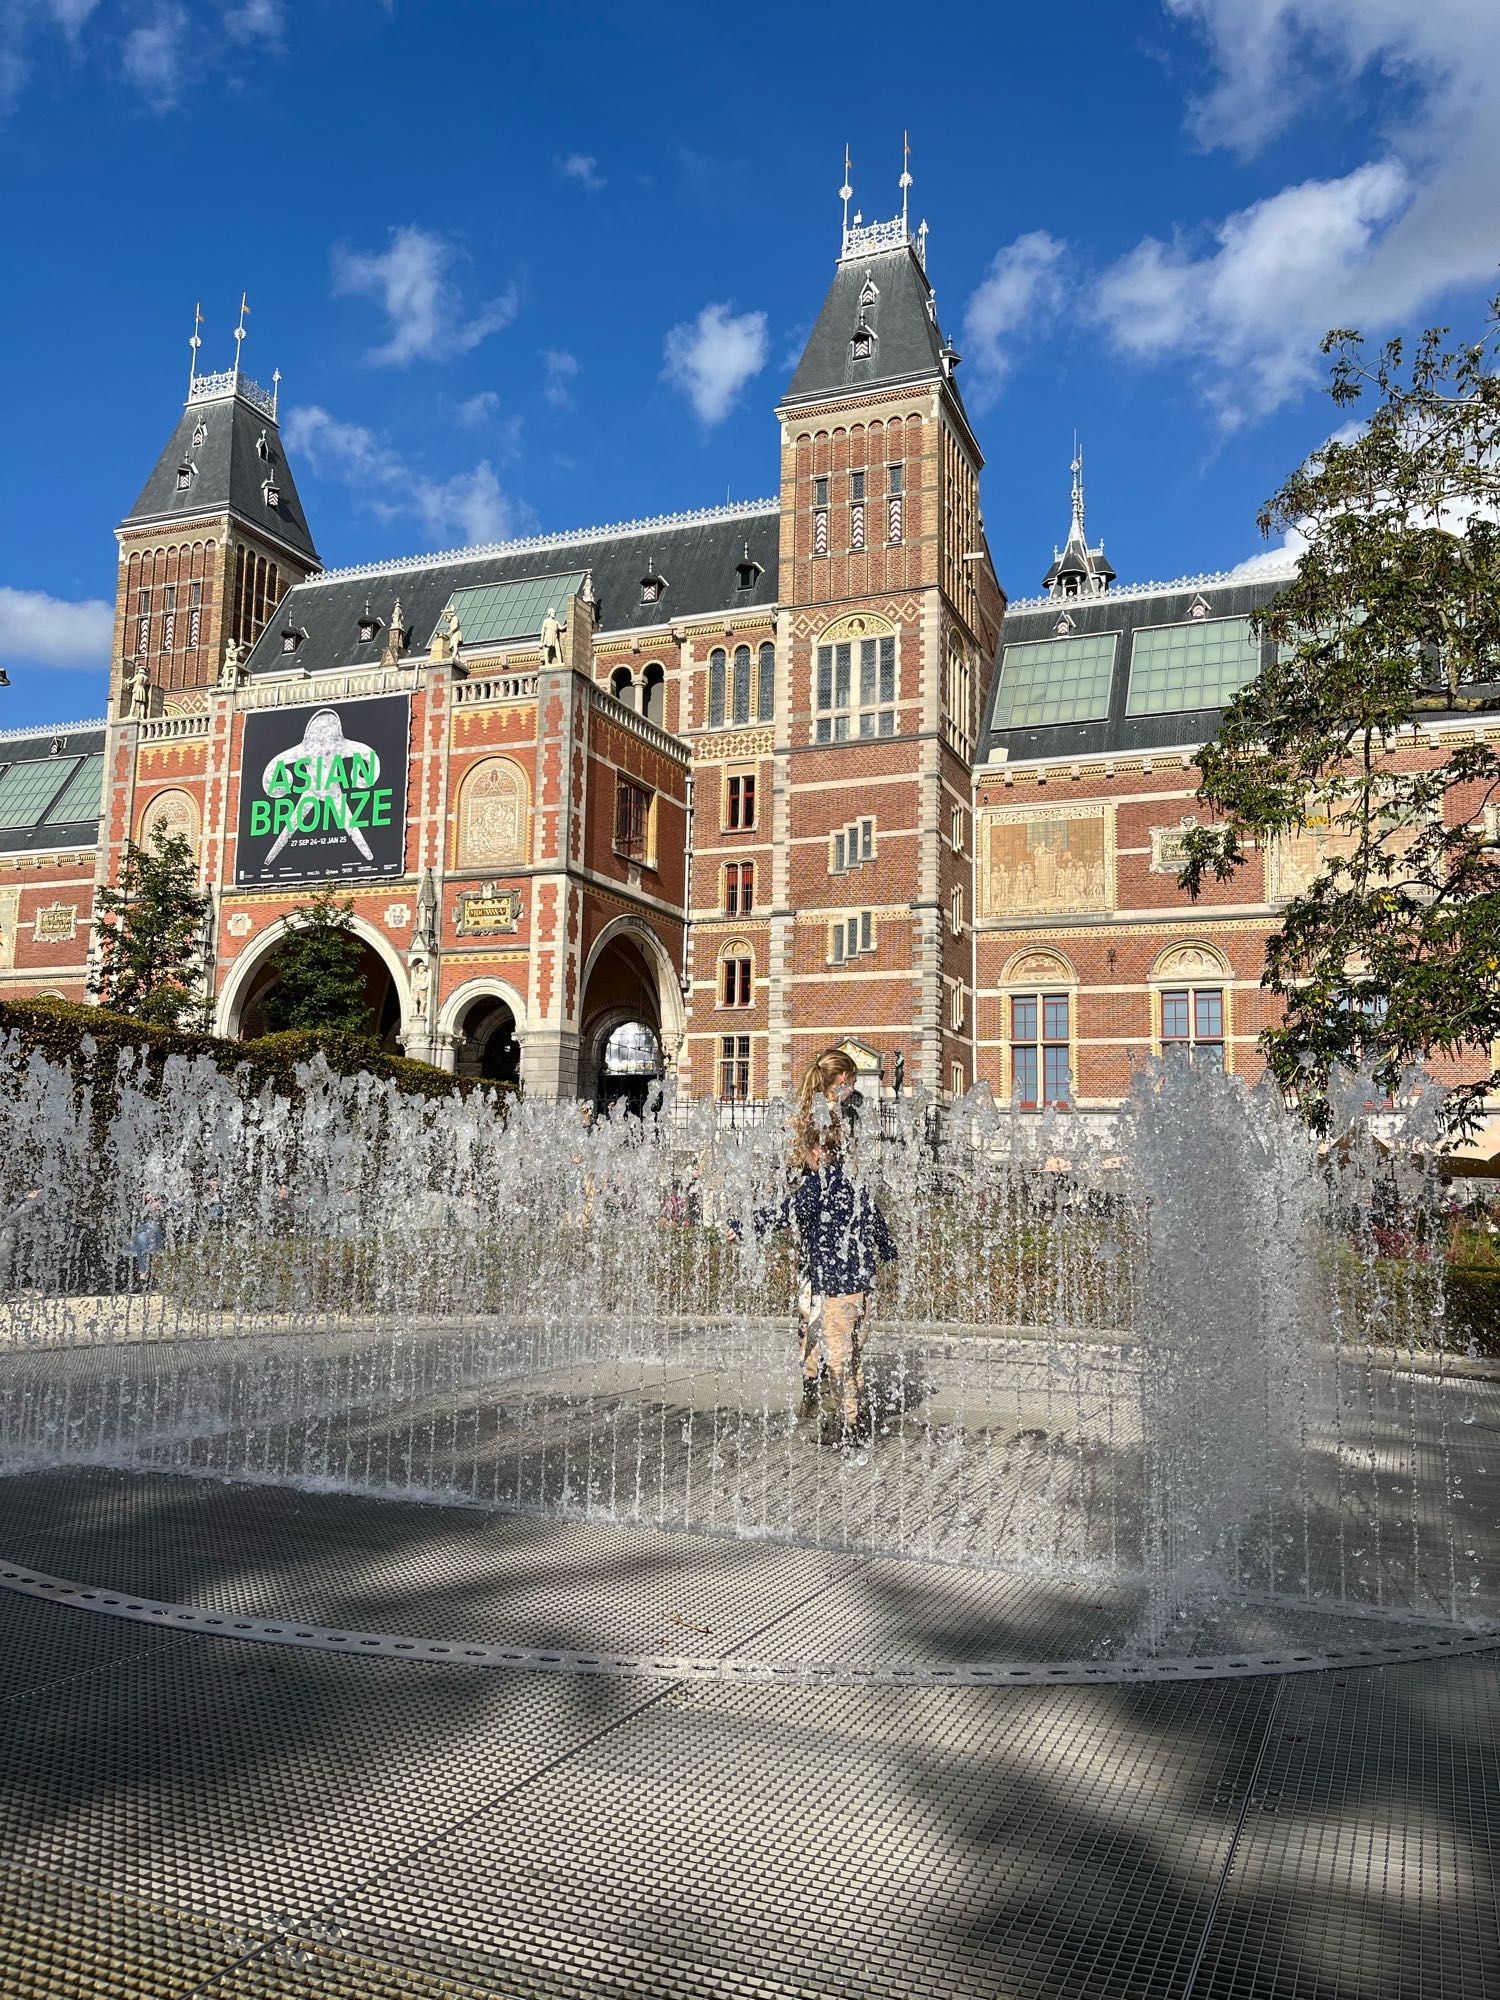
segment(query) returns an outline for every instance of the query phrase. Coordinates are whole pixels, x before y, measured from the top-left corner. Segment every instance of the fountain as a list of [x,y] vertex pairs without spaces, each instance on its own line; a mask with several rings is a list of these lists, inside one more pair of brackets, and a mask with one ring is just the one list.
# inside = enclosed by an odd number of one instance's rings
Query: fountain
[[797,1413],[790,1246],[726,1226],[771,1201],[785,1182],[786,1134],[777,1117],[728,1130],[711,1103],[587,1122],[576,1107],[474,1096],[427,1100],[311,1065],[296,1104],[182,1057],[149,1076],[126,1055],[105,1116],[69,1068],[0,1048],[1,1214],[33,1187],[43,1191],[11,1231],[9,1288],[0,1307],[0,1478],[83,1466],[283,1486],[792,1545],[1005,1577],[1035,1610],[1032,1655],[1060,1644],[1114,1666],[1294,1645],[1322,1648],[1375,1619],[1406,1634],[1467,1629],[1500,1610],[1476,1555],[1470,1416],[1485,1388],[1454,1368],[1442,1345],[1435,1264],[1377,1254],[1371,1214],[1391,1194],[1413,1216],[1429,1196],[1430,1153],[1368,1133],[1368,1084],[1349,1082],[1348,1139],[1321,1155],[1277,1098],[1215,1073],[1167,1064],[1143,1073],[1112,1139],[1060,1114],[1025,1118],[975,1093],[939,1117],[918,1092],[865,1119],[854,1156],[889,1216],[901,1255],[882,1278],[870,1349],[877,1435],[861,1450],[823,1449]]

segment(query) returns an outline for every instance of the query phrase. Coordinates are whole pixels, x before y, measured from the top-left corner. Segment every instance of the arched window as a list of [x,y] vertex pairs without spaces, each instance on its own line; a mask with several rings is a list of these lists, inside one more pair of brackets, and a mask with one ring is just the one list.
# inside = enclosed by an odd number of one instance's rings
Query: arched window
[[754,978],[753,953],[748,941],[737,939],[725,944],[719,955],[719,1006],[726,1008],[748,1008],[752,1003]]
[[725,716],[726,675],[727,657],[724,648],[715,648],[711,654],[709,666],[709,727],[722,727]]
[[773,643],[763,643],[759,650],[757,709],[758,719],[763,722],[771,721],[774,711],[775,687],[775,648]]
[[634,682],[631,670],[628,666],[622,666],[615,669],[610,676],[610,689],[614,697],[628,707],[634,707]]
[[733,688],[733,721],[735,725],[743,725],[750,721],[751,689],[751,654],[748,645],[742,645],[735,648]]
[[456,866],[463,868],[527,862],[529,847],[528,811],[529,790],[524,772],[508,758],[495,757],[482,760],[464,777],[459,794]]
[[650,662],[645,668],[642,676],[640,707],[645,718],[659,727],[665,727],[665,668],[658,662]]
[[842,742],[853,737],[893,736],[896,732],[897,668],[897,639],[894,626],[875,616],[859,615],[840,619],[826,630],[815,650],[813,697],[815,742]]

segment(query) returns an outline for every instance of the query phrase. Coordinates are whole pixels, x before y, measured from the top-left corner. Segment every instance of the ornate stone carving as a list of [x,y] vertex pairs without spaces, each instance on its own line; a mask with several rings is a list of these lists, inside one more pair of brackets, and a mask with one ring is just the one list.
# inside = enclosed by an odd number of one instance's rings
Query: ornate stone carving
[[248,912],[238,911],[229,916],[226,922],[226,932],[233,938],[242,939],[250,935],[253,928],[253,919]]
[[179,790],[168,790],[155,795],[142,812],[140,823],[140,845],[148,848],[153,844],[159,828],[164,838],[180,834],[196,853],[199,837],[199,822],[196,804],[188,794]]
[[524,774],[511,760],[497,757],[482,761],[465,778],[460,795],[456,865],[461,868],[484,866],[505,862],[525,863],[528,857],[527,816],[528,790]]
[[77,903],[65,904],[58,901],[37,908],[33,920],[33,940],[38,943],[56,944],[72,942],[76,934],[78,914]]
[[829,644],[895,634],[897,627],[887,618],[873,613],[859,613],[845,616],[837,620],[818,635],[818,644]]
[[1154,827],[1150,830],[1151,852],[1149,873],[1177,875],[1186,862],[1185,835],[1200,824],[1195,816],[1187,815],[1175,826]]
[[1011,965],[1007,975],[1007,983],[1022,981],[1044,984],[1072,984],[1076,978],[1073,970],[1061,956],[1053,952],[1039,951],[1024,954]]
[[1167,950],[1158,961],[1153,977],[1160,980],[1195,980],[1205,978],[1216,981],[1227,977],[1227,968],[1221,956],[1210,948],[1199,945],[1184,945]]

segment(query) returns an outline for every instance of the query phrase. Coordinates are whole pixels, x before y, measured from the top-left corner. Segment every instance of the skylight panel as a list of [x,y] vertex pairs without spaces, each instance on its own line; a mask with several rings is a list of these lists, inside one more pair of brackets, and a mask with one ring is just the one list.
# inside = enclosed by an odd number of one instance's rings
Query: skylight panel
[[1143,628],[1134,633],[1127,714],[1133,716],[1219,708],[1229,701],[1259,670],[1259,647],[1245,618],[1230,618]]
[[84,758],[47,814],[49,822],[91,821],[97,819],[101,811],[102,799],[104,755],[98,752]]
[[1105,719],[1108,713],[1110,690],[1118,633],[1113,632],[1062,637],[1009,645],[1004,648],[993,724],[998,730]]
[[77,768],[80,759],[61,757],[29,760],[13,764],[0,775],[0,827],[10,828],[31,826],[40,823],[50,802]]

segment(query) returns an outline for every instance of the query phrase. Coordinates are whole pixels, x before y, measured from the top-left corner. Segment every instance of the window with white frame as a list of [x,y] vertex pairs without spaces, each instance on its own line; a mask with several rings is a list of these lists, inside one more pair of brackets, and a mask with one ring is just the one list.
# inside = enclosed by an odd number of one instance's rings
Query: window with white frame
[[748,915],[753,911],[755,886],[755,863],[750,861],[725,864],[723,872],[723,892],[722,907],[726,915]]
[[749,1098],[751,1083],[751,1037],[747,1035],[727,1035],[720,1038],[720,1061],[719,1070],[720,1098],[727,1100],[744,1100]]
[[814,735],[816,742],[840,742],[855,737],[894,736],[896,728],[897,665],[896,638],[893,634],[819,644],[816,650],[814,682]]
[[973,722],[972,672],[968,656],[962,646],[955,644],[949,650],[945,679],[945,727],[948,740],[966,758],[972,751],[974,735]]
[[841,913],[830,922],[828,933],[828,959],[835,964],[841,964],[874,954],[877,947],[877,934],[872,910]]
[[835,831],[830,837],[830,873],[840,874],[861,866],[876,858],[876,819],[872,816],[864,816]]
[[961,935],[964,927],[964,890],[961,884],[954,887],[950,897],[950,923],[952,932],[956,936]]
[[734,772],[726,775],[723,798],[724,805],[723,831],[746,831],[754,828],[756,821],[756,778],[754,772]]
[[965,1075],[963,1067],[960,1063],[954,1062],[950,1068],[950,1090],[952,1097],[956,1099],[962,1097],[966,1091]]
[[725,946],[719,960],[719,1005],[725,1008],[743,1008],[752,1005],[753,987],[753,957],[748,943],[737,940]]
[[950,1026],[955,1031],[963,1029],[965,1018],[965,995],[963,986],[955,984],[950,990]]
[[1009,1037],[1012,1095],[1024,1111],[1071,1102],[1070,996],[1065,993],[1012,993],[1009,1002]]
[[965,813],[963,807],[955,806],[951,810],[950,833],[950,845],[953,852],[960,854],[965,851]]
[[1161,1037],[1164,1053],[1171,1050],[1186,1050],[1189,1060],[1222,1069],[1225,1049],[1224,992],[1222,987],[1172,986],[1161,990]]

